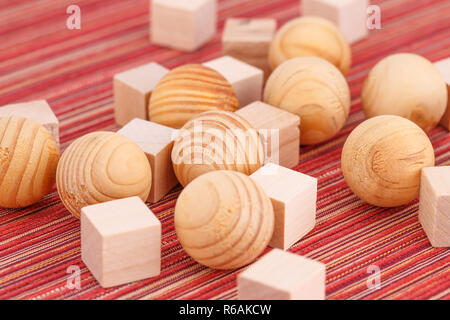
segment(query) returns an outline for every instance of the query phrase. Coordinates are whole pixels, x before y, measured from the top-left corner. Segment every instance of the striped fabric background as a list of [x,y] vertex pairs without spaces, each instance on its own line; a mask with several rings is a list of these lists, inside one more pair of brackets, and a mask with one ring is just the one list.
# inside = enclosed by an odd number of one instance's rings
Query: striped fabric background
[[[432,248],[418,221],[417,214],[418,202],[414,201],[406,206],[390,209],[373,207],[359,200],[347,187],[340,170],[340,155],[344,141],[353,128],[363,120],[360,103],[360,94],[363,81],[371,67],[382,58],[394,52],[414,52],[434,61],[450,56],[450,0],[372,0],[372,4],[381,5],[383,30],[371,31],[370,37],[353,45],[353,64],[347,78],[351,86],[352,102],[351,114],[345,128],[331,141],[312,147],[302,148],[299,165],[295,169],[318,178],[319,184],[316,228],[289,251],[318,260],[327,264],[326,290],[328,299],[450,299],[450,250],[446,248]],[[219,33],[198,52],[186,53],[150,45],[148,38],[149,28],[148,0],[0,0],[0,104],[46,98],[60,120],[63,150],[77,137],[96,130],[114,130],[112,77],[116,73],[154,60],[170,68],[189,62],[203,62],[221,55],[220,39],[225,19],[229,17],[275,17],[280,25],[299,15],[299,0],[222,0],[219,4]],[[60,202],[55,189],[40,202],[22,210],[0,210],[0,299],[236,299],[236,272],[216,271],[200,266],[188,257],[177,241],[173,221],[173,212],[180,186],[157,204],[150,206],[163,224],[162,272],[159,277],[108,289],[102,289],[81,261],[79,221],[72,218]],[[435,148],[437,165],[450,165],[450,134],[440,126],[428,133]],[[66,7],[73,3],[79,4],[82,12],[82,30],[66,30]],[[67,268],[72,265],[81,267],[81,291],[66,288]],[[381,268],[381,290],[371,290],[367,288],[368,268],[371,264]]]

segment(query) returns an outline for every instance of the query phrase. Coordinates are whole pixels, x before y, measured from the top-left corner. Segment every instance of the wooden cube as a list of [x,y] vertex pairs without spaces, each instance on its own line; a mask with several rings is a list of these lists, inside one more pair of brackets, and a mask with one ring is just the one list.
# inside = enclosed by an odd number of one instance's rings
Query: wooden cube
[[27,118],[38,122],[42,124],[50,133],[55,140],[59,148],[60,139],[59,136],[59,122],[46,100],[38,100],[24,103],[11,104],[0,107],[0,117],[18,116]]
[[433,247],[450,247],[450,166],[443,166],[441,167],[429,167],[422,169],[421,178],[420,194],[419,213],[419,219]]
[[277,26],[277,23],[275,19],[253,19],[231,18],[226,20],[226,22],[222,38],[223,54],[231,56],[263,70],[265,79],[269,76],[271,71],[268,62],[268,56],[270,44],[275,34]]
[[152,170],[152,185],[148,200],[149,202],[153,203],[157,202],[173,188],[179,183],[174,173],[171,158],[171,154],[173,146],[173,142],[178,132],[178,130],[155,123],[139,119],[134,119],[117,132],[135,142],[145,153],[150,163]]
[[216,34],[217,12],[217,0],[191,0],[187,1],[173,0],[151,0],[151,41],[156,44],[186,51],[193,51],[197,49],[212,38]]
[[115,119],[116,123],[122,126],[135,118],[146,119],[148,120],[148,105],[152,91],[163,76],[170,71],[157,63],[150,63],[115,75],[114,80]]
[[317,179],[313,177],[283,167],[272,163],[268,163],[250,176],[255,181],[260,185],[271,199],[275,215],[275,223],[273,236],[269,244],[270,246],[286,250],[298,241],[310,231],[314,228],[316,220]]
[[159,275],[161,262],[161,223],[138,196],[122,199],[84,207],[81,213],[81,253],[83,261],[103,288],[107,288]]
[[314,16],[318,16],[329,20],[336,24],[347,40],[352,43],[362,39],[367,36],[368,32],[367,25],[367,8],[369,4],[369,0],[302,0],[301,5],[302,15]]
[[274,249],[237,276],[238,300],[325,300],[325,284],[326,268],[324,264],[295,254],[282,251],[278,249]]
[[263,138],[263,142],[266,158],[266,162],[273,162],[285,167],[291,168],[297,165],[299,160],[300,144],[300,118],[294,114],[258,101],[235,112],[246,119],[254,128],[259,129],[260,134]]
[[438,69],[441,73],[447,85],[448,96],[447,109],[440,122],[440,124],[449,130],[450,130],[450,58],[446,58],[448,59],[441,60],[437,62],[434,64]]
[[261,100],[263,87],[263,82],[264,78],[263,71],[253,66],[229,56],[226,56],[204,63],[204,65],[213,69],[222,74],[232,86],[238,99],[239,107],[245,106],[252,102]]

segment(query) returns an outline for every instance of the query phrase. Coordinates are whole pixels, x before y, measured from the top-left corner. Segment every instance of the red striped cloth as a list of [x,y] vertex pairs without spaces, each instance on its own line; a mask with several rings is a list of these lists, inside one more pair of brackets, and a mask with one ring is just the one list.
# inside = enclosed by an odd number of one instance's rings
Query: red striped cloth
[[[382,58],[394,52],[414,52],[434,61],[450,56],[450,2],[446,0],[376,0],[371,3],[380,5],[383,29],[371,31],[370,37],[353,45],[353,65],[347,77],[351,87],[352,101],[351,115],[345,128],[331,141],[315,146],[302,148],[299,165],[295,169],[318,178],[319,184],[317,211],[317,224],[313,231],[291,248],[291,252],[324,262],[327,266],[326,290],[328,299],[450,299],[450,250],[446,248],[432,248],[417,219],[418,200],[404,206],[390,209],[373,207],[359,200],[347,187],[340,168],[340,155],[344,141],[353,128],[364,119],[359,101],[362,83],[371,67]],[[116,73],[154,60],[170,68],[189,62],[201,62],[221,56],[220,39],[225,19],[231,17],[275,17],[280,25],[299,15],[299,0],[224,0],[219,3],[219,33],[198,52],[186,53],[150,45],[148,38],[149,28],[148,0],[81,0],[82,30],[66,30],[66,9],[72,0],[51,1],[47,0],[0,0],[0,104],[46,98],[60,120],[62,149],[77,137],[96,130],[114,130],[112,76]],[[158,203],[150,207],[161,221],[163,229],[162,258],[162,272],[159,277],[108,289],[101,288],[80,259],[80,222],[72,218],[60,202],[55,189],[39,203],[21,210],[0,209],[0,299],[236,299],[236,271],[227,272],[211,270],[196,263],[183,251],[176,237],[173,221],[174,204],[180,191],[179,186]],[[450,165],[450,134],[440,126],[428,133],[435,149],[437,165]],[[67,289],[67,268],[73,264],[81,268],[81,290]],[[381,269],[381,289],[375,290],[367,288],[368,267],[374,265]]]

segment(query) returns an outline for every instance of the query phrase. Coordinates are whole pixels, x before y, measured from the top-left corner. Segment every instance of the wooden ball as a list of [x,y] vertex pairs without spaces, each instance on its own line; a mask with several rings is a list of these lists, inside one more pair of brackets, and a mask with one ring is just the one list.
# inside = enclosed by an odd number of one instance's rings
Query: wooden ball
[[198,114],[207,111],[216,110],[235,111],[239,105],[234,90],[229,82],[218,72],[203,65],[189,64],[174,69],[164,76],[154,89],[149,102],[149,116],[151,121],[175,128],[180,128],[189,120]]
[[262,166],[264,162],[264,154],[262,142],[259,133],[245,119],[234,113],[223,111],[210,111],[202,114],[189,121],[184,125],[175,141],[172,151],[172,161],[175,174],[181,184],[185,186],[190,182],[199,176],[210,171],[221,170],[229,170],[238,171],[245,174],[250,175]]
[[304,57],[300,58],[294,58],[285,62],[276,69],[268,79],[264,93],[264,102],[298,115],[301,119],[300,128],[300,143],[307,145],[320,143],[333,137],[345,124],[349,114],[350,106],[350,93],[348,85],[342,74],[330,63],[322,59],[314,57]]
[[0,119],[0,206],[8,208],[19,208],[28,206],[38,201],[50,192],[55,183],[56,171],[59,159],[58,147],[55,141],[48,131],[39,123],[32,120],[20,117],[8,117]]
[[435,160],[433,147],[428,137],[423,130],[412,122],[404,118],[390,115],[385,115],[368,119],[355,128],[349,136],[343,147],[341,162],[342,169],[345,180],[354,193],[363,200],[374,205],[384,207],[393,207],[405,204],[416,198],[419,191],[421,171],[424,167],[434,166]]
[[428,131],[436,126],[445,112],[447,104],[447,93],[446,84],[438,69],[430,62],[426,59],[416,54],[403,53],[392,55],[378,62],[370,72],[364,83],[362,93],[362,107],[367,118],[382,115],[390,114],[405,117],[420,126],[423,130]]
[[351,64],[351,50],[349,45],[340,31],[333,23],[325,19],[317,17],[307,16],[298,18],[292,20],[279,29],[271,43],[269,54],[269,63],[272,70],[287,60],[296,57],[313,56],[322,58],[328,61],[338,68],[346,76]]
[[274,228],[274,213],[270,198],[265,193],[261,187],[249,177],[237,172],[220,170],[208,173],[192,181],[181,193],[176,203],[174,219],[177,235],[182,246],[193,259],[202,264],[215,269],[232,269],[241,267],[250,263],[256,259],[267,246],[272,236]]
[[144,202],[148,197],[151,186],[151,167],[143,151],[133,142],[122,135],[111,132],[95,132],[86,135],[74,141],[67,149],[62,156],[57,169],[57,187],[61,200],[67,209],[72,213],[74,217],[79,218],[81,209],[85,206],[138,195]]

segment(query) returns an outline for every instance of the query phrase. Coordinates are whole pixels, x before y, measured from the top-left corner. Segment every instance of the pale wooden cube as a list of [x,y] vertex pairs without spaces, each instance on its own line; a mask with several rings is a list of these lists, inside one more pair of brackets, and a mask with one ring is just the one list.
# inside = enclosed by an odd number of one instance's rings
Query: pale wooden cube
[[229,18],[226,22],[222,38],[223,54],[231,56],[263,70],[265,79],[270,75],[270,68],[268,62],[268,58],[269,48],[276,31],[277,23],[275,19],[257,19]]
[[148,104],[153,90],[162,77],[170,71],[157,63],[150,63],[115,75],[114,80],[115,119],[116,123],[122,126],[135,118],[138,118],[148,120]]
[[269,246],[286,250],[298,241],[310,231],[314,228],[316,220],[317,179],[293,170],[272,163],[268,163],[250,176],[255,181],[259,184],[271,199],[275,215],[275,219],[274,232],[271,240]]
[[436,67],[441,73],[447,86],[448,97],[447,108],[440,122],[440,124],[449,130],[450,130],[450,58],[446,58],[448,59],[441,60],[437,62],[434,64]]
[[144,152],[149,160],[152,171],[152,184],[150,193],[148,199],[149,202],[153,203],[157,202],[169,192],[174,187],[179,183],[174,173],[172,164],[171,155],[174,140],[178,134],[178,130],[155,123],[139,119],[134,119],[117,132],[128,138],[136,143]]
[[266,162],[271,162],[279,164],[284,167],[292,168],[298,164],[300,148],[300,118],[296,115],[281,109],[269,105],[258,101],[236,111],[236,113],[246,119],[254,128],[258,129],[263,140]]
[[261,100],[263,87],[264,76],[263,71],[253,66],[229,56],[226,56],[204,63],[204,65],[215,70],[224,76],[232,86],[238,99],[238,107],[242,107],[247,105],[252,102]]
[[160,275],[161,263],[161,223],[139,197],[131,197],[84,207],[81,212],[81,255],[83,261],[103,288],[107,288]]
[[419,213],[419,220],[428,237],[430,242],[433,247],[450,247],[450,166],[443,166],[441,167],[429,167],[422,169],[421,178],[420,194]]
[[217,0],[191,0],[187,1],[173,0],[153,0],[151,3],[151,41],[156,44],[186,51],[194,51],[211,39],[216,34],[217,14]]
[[282,251],[278,249],[274,249],[237,276],[238,300],[325,300],[325,284],[326,268],[324,264],[295,254]]
[[0,107],[0,117],[18,116],[27,118],[38,122],[44,126],[50,133],[56,142],[59,149],[60,140],[59,135],[59,122],[56,116],[49,105],[46,100],[37,100],[35,101],[27,102],[23,103],[11,104]]
[[348,41],[352,43],[362,39],[367,36],[368,32],[367,25],[367,8],[369,4],[369,0],[302,0],[301,3],[302,14],[305,16],[316,16],[324,18],[331,21],[337,25],[339,29]]

